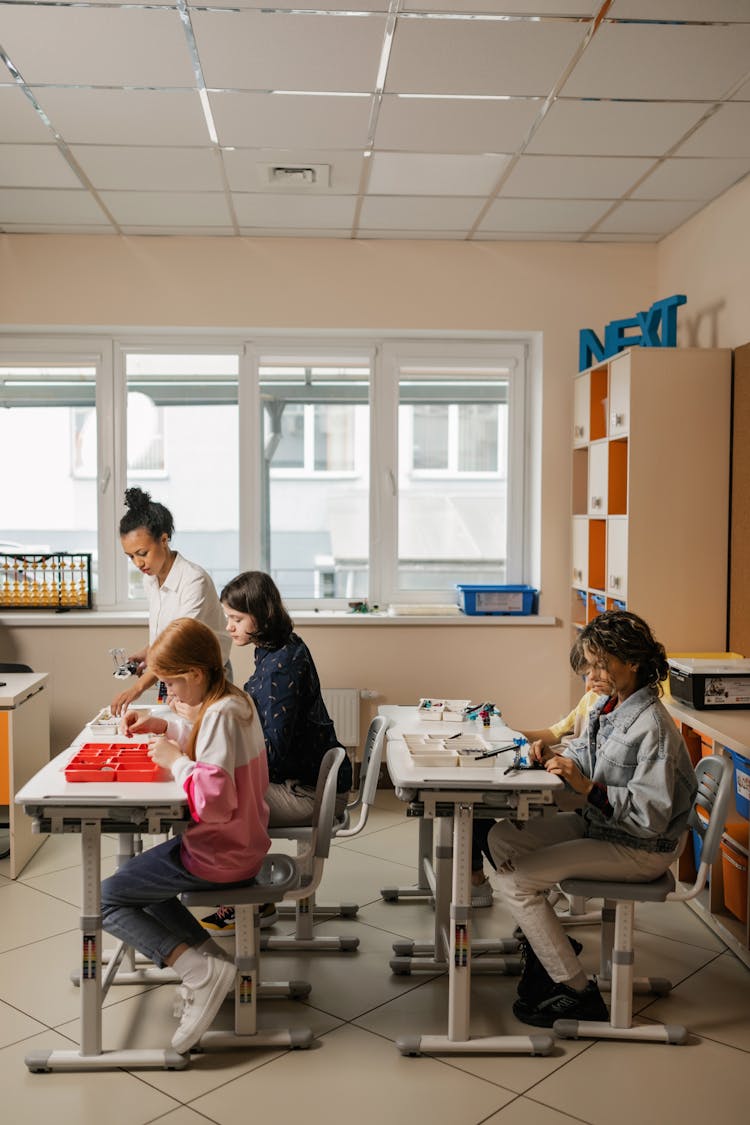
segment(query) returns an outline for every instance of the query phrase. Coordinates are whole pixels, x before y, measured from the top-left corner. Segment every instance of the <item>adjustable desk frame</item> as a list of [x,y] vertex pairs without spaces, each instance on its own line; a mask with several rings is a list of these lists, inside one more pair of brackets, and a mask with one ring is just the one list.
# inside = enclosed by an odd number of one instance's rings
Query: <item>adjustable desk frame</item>
[[14,798],[34,820],[36,831],[50,833],[75,833],[81,835],[82,871],[80,1002],[81,1006],[81,1040],[79,1050],[35,1051],[26,1056],[26,1064],[31,1071],[70,1071],[150,1068],[181,1069],[189,1065],[189,1058],[171,1049],[133,1049],[104,1051],[102,1045],[102,1001],[115,977],[126,948],[122,944],[108,965],[104,983],[101,976],[102,952],[101,913],[101,833],[133,834],[138,833],[160,834],[165,832],[188,819],[187,801],[183,788],[174,781],[134,784],[103,783],[71,784],[65,781],[64,766],[79,747],[75,745],[60,754],[34,776]]
[[[402,955],[390,963],[395,972],[410,972],[413,957],[428,958],[414,964],[435,971],[448,970],[449,986],[448,1034],[403,1037],[396,1042],[402,1054],[441,1054],[508,1053],[548,1054],[554,1042],[550,1034],[508,1035],[470,1038],[470,1000],[472,952],[471,929],[471,849],[474,808],[480,804],[488,813],[500,813],[522,820],[554,803],[554,791],[563,785],[556,777],[541,771],[520,771],[506,775],[502,772],[512,759],[512,751],[500,755],[497,767],[423,767],[414,765],[397,729],[388,744],[388,769],[395,788],[413,794],[411,812],[437,822],[435,857],[435,921],[434,944],[396,943],[393,950]],[[409,723],[409,709],[403,708],[404,720],[398,724],[401,732],[419,730],[419,724]],[[515,941],[487,943],[500,951],[512,952],[518,947]],[[496,962],[486,966],[485,971],[504,967]]]

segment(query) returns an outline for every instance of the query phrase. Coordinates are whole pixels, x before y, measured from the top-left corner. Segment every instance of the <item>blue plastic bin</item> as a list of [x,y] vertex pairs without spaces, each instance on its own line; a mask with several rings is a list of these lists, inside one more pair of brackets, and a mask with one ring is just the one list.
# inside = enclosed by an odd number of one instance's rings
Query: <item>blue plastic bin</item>
[[513,615],[522,616],[534,614],[537,610],[538,591],[527,585],[477,585],[457,584],[458,598],[458,605],[466,615]]
[[750,819],[750,759],[743,756],[729,749],[734,765],[735,801],[737,811],[744,819]]

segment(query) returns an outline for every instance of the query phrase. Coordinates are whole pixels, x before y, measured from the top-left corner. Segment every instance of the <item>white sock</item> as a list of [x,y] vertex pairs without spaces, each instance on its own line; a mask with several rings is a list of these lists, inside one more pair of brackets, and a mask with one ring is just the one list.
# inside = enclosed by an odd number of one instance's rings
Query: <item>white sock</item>
[[196,948],[189,948],[178,956],[172,966],[179,976],[184,984],[193,989],[198,988],[206,982],[211,972],[211,966],[207,963],[207,959]]
[[209,938],[199,946],[195,947],[197,951],[205,958],[207,956],[212,956],[219,959],[233,961],[233,958],[216,942],[211,938]]

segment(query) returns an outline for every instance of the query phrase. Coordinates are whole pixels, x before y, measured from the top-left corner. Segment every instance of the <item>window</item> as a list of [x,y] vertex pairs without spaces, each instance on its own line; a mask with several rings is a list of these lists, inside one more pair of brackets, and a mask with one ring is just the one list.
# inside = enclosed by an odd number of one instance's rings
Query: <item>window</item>
[[0,471],[20,487],[2,490],[1,535],[7,546],[93,553],[98,607],[143,606],[140,576],[122,554],[117,531],[126,487],[138,485],[169,507],[176,521],[174,547],[209,571],[218,589],[244,568],[268,569],[292,607],[344,608],[350,600],[386,605],[454,603],[456,583],[528,582],[529,528],[538,510],[535,489],[528,489],[529,434],[526,375],[528,342],[500,340],[366,340],[360,337],[248,341],[187,333],[180,338],[0,337]]
[[[186,557],[204,567],[219,589],[240,571],[239,544],[238,386],[239,354],[162,350],[146,345],[136,348],[125,344],[121,352],[127,388],[127,487],[139,486],[168,507],[175,521],[174,546]],[[136,568],[127,566],[128,598],[143,598],[142,576]]]
[[93,583],[97,588],[97,492],[96,477],[97,439],[95,405],[100,364],[99,356],[74,355],[69,347],[43,355],[21,348],[15,353],[0,354],[0,477],[3,482],[0,521],[0,552],[11,553],[89,552],[94,556]]

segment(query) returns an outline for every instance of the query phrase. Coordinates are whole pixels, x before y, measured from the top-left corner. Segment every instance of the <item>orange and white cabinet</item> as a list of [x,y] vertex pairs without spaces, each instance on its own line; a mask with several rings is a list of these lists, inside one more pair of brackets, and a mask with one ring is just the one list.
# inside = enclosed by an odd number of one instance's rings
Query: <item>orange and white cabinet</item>
[[574,416],[572,442],[572,622],[579,627],[604,608],[628,608],[646,618],[665,647],[675,651],[723,650],[725,646],[728,535],[731,350],[635,347],[576,376],[574,382]]

